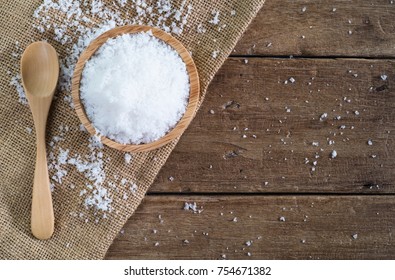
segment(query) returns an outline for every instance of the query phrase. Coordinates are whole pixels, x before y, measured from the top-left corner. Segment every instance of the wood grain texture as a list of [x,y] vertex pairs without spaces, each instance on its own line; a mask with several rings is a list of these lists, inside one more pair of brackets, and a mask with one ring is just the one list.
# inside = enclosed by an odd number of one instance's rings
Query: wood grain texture
[[[395,113],[394,109],[395,99],[394,81],[395,77],[395,62],[387,60],[337,59],[295,59],[291,60],[250,58],[246,64],[243,59],[232,58],[228,60],[216,76],[210,87],[202,108],[161,171],[155,183],[151,188],[151,192],[243,192],[300,193],[395,193]],[[334,149],[339,154],[334,160],[329,156]],[[320,122],[320,116],[327,112],[328,118]],[[384,74],[388,76],[385,81],[380,77]],[[291,77],[295,79],[294,83],[289,81]],[[369,138],[374,144],[368,145]],[[319,142],[318,146],[314,146],[313,142]],[[331,146],[329,140],[335,141]]]
[[[395,139],[394,135],[395,73],[395,60],[382,58],[394,58],[395,32],[393,23],[395,4],[380,0],[324,1],[287,0],[283,1],[268,1],[237,46],[234,53],[237,57],[228,59],[211,84],[203,105],[163,168],[148,195],[108,251],[107,259],[269,259],[395,259],[395,248],[392,236],[395,225]],[[204,210],[199,215],[182,209],[185,202],[195,202]],[[305,59],[282,59],[277,56],[303,56]],[[338,154],[334,160],[330,156],[334,149]],[[328,118],[319,120],[322,113],[328,113]],[[339,57],[355,57],[355,59],[339,59]],[[245,244],[252,240],[251,247]]]
[[282,1],[266,1],[265,5],[236,47],[234,54],[241,55],[287,56],[291,55],[298,56],[316,56],[379,57],[395,57],[395,26],[393,22],[395,15],[395,4],[390,1],[384,0],[321,1],[288,0]]
[[[168,196],[164,197],[148,196],[125,226],[107,253],[106,259],[221,259],[223,254],[228,259],[389,259],[395,258],[395,243],[393,238],[395,219],[395,211],[394,196],[279,196],[249,196],[245,197],[229,196],[208,197],[204,196]],[[199,214],[183,210],[184,201],[197,203],[198,208],[203,207],[203,211]],[[253,241],[251,246],[247,246],[246,241]],[[281,222],[280,217],[284,217],[285,221]],[[232,221],[237,216],[237,222]]]

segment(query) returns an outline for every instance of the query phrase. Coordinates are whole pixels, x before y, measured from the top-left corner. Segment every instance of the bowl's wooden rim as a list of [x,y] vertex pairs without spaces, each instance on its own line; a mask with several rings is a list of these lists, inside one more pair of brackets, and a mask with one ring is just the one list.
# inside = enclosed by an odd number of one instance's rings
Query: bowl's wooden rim
[[120,144],[111,139],[101,135],[101,140],[103,144],[116,149],[127,152],[144,152],[156,149],[164,145],[181,136],[192,120],[196,111],[199,99],[200,87],[198,72],[194,62],[188,50],[175,38],[169,34],[157,28],[146,26],[139,26],[129,25],[127,26],[117,27],[104,33],[92,41],[81,55],[75,67],[72,82],[72,96],[76,112],[81,122],[91,135],[95,135],[96,131],[86,114],[84,107],[80,99],[80,83],[82,74],[85,64],[96,51],[101,46],[110,38],[129,33],[135,33],[151,31],[154,36],[164,41],[176,50],[184,62],[186,66],[189,75],[190,91],[188,104],[185,113],[175,127],[164,136],[154,142],[143,144]]

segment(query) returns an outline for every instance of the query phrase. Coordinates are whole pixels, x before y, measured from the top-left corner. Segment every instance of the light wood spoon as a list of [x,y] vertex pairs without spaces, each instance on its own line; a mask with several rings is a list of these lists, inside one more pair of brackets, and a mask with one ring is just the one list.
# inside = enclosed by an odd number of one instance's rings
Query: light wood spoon
[[33,186],[31,217],[31,229],[34,236],[39,239],[47,239],[52,236],[54,229],[54,216],[47,164],[45,135],[46,125],[48,114],[57,84],[59,73],[59,63],[56,51],[51,45],[45,42],[35,42],[28,46],[24,52],[21,59],[21,75],[24,88],[32,113],[36,134],[36,142],[37,148],[36,163]]

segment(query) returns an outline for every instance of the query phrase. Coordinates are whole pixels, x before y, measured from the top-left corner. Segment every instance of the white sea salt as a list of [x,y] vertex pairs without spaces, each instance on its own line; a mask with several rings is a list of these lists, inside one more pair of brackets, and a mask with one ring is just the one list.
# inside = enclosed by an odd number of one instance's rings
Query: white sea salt
[[29,103],[28,102],[23,88],[20,74],[16,74],[16,75],[12,77],[10,81],[10,85],[14,86],[17,92],[19,97],[19,101],[20,103],[25,105]]
[[219,51],[213,51],[211,55],[213,59],[216,59],[218,56],[219,55]]
[[328,115],[327,113],[323,113],[322,115],[321,113],[320,120],[321,121],[325,121],[323,120],[327,119]]
[[[66,56],[60,58],[60,71],[59,88],[69,94],[64,99],[73,109],[74,105],[70,96],[71,86],[71,78],[73,74],[75,64],[81,53],[89,44],[92,40],[104,32],[117,26],[132,25],[143,25],[154,26],[163,30],[169,33],[180,35],[188,25],[188,19],[193,9],[192,4],[187,4],[185,0],[180,5],[176,5],[173,1],[166,0],[154,1],[140,0],[136,1],[118,0],[104,3],[100,0],[89,1],[73,0],[46,0],[32,13],[35,20],[33,27],[44,36],[51,36],[51,38],[63,45],[71,44],[66,49]],[[14,79],[13,83],[21,97],[21,103],[27,104],[23,98],[24,93],[20,81]],[[126,14],[120,11],[119,6],[123,7],[127,6],[127,10]],[[58,20],[64,18],[68,20]]]
[[88,116],[99,133],[123,144],[136,144],[153,142],[163,136],[176,125],[185,112],[189,93],[189,79],[185,64],[175,50],[148,32],[136,34],[126,34],[107,41],[86,64],[84,68],[81,83],[81,98]]
[[331,158],[333,158],[333,159],[337,157],[337,151],[335,150],[334,149],[331,153]]
[[197,32],[200,33],[205,33],[206,31],[206,29],[202,23],[201,23],[199,24],[198,24],[197,28]]
[[184,207],[183,209],[187,211],[190,210],[191,210],[196,213],[198,211],[196,202],[191,203],[187,202],[184,203]]
[[208,22],[211,23],[214,25],[218,25],[220,21],[219,18],[220,12],[218,11],[212,11],[213,19],[212,19]]
[[129,153],[125,153],[124,157],[125,161],[126,164],[130,164],[132,157]]

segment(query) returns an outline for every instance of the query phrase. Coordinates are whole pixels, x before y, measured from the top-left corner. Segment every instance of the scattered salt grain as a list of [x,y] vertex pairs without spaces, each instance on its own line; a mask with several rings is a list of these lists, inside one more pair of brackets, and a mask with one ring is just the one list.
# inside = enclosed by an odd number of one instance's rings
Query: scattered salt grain
[[28,103],[24,90],[22,85],[21,78],[20,74],[16,74],[16,75],[12,77],[10,81],[10,85],[14,86],[19,96],[19,102],[22,104],[27,105]]
[[213,51],[211,55],[213,59],[216,59],[218,57],[219,51]]
[[321,121],[325,121],[323,120],[327,119],[328,115],[327,113],[323,113],[322,115],[321,113],[320,120]]
[[220,12],[218,11],[213,11],[212,13],[213,17],[214,18],[210,20],[209,23],[212,23],[214,25],[218,25],[220,21],[219,18]]
[[367,143],[369,146],[373,145],[373,142],[370,138],[367,142]]
[[134,183],[129,187],[131,188],[129,188],[132,194],[135,194],[137,192],[138,186]]
[[352,235],[352,237],[355,241],[358,237],[358,234],[356,233]]
[[284,218],[283,216],[279,218],[279,221],[284,222],[286,221],[285,216]]
[[333,159],[337,157],[337,151],[335,150],[334,149],[331,153],[331,158]]
[[33,133],[32,132],[32,128],[28,127],[26,127],[26,132],[29,134]]
[[199,211],[197,207],[197,206],[196,202],[191,203],[187,202],[185,202],[184,205],[183,209],[187,211],[191,210],[192,211],[195,213],[198,213]]
[[[95,55],[87,62],[84,68],[81,81],[81,98],[88,116],[97,130],[102,134],[122,144],[136,144],[153,142],[166,134],[170,129],[174,127],[184,114],[187,103],[189,91],[189,79],[185,64],[175,50],[165,43],[153,36],[150,32],[134,34],[125,34],[109,40],[99,48]],[[166,93],[162,92],[165,87]]]
[[197,27],[197,32],[200,33],[205,33],[206,31],[206,29],[203,24],[200,23]]
[[129,153],[126,153],[124,156],[125,162],[126,164],[130,164],[132,157]]
[[383,81],[386,81],[388,77],[386,74],[383,74],[380,76]]

